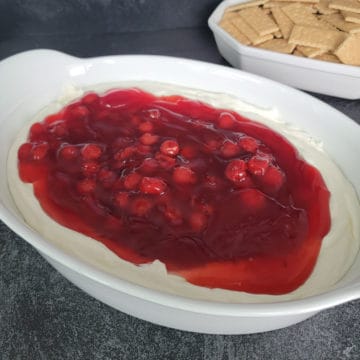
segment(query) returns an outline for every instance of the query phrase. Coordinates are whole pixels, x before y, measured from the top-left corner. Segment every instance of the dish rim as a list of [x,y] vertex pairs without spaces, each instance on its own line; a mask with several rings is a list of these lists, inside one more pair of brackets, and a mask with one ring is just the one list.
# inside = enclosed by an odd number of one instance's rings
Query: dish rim
[[[42,254],[80,274],[106,286],[144,300],[168,307],[195,313],[213,315],[237,317],[255,317],[282,316],[315,312],[347,302],[355,299],[360,298],[360,283],[345,286],[316,295],[302,299],[268,303],[224,303],[193,299],[166,293],[141,286],[119,278],[97,269],[79,259],[66,253],[49,242],[19,218],[0,201],[0,219],[11,229]],[[43,49],[38,49],[19,53],[1,61],[0,68],[7,63],[29,55],[64,57],[75,62],[85,64],[89,62],[100,62],[104,63],[134,58],[155,61],[172,62],[177,65],[182,63],[200,65],[216,70],[229,72],[229,74],[240,72],[244,78],[252,79],[275,86],[279,89],[284,89],[288,92],[305,97],[313,103],[317,103],[330,108],[349,126],[355,127],[359,126],[347,116],[323,102],[309,95],[278,82],[236,69],[219,65],[196,60],[175,57],[154,55],[115,55],[85,58],[76,57],[58,51]]]

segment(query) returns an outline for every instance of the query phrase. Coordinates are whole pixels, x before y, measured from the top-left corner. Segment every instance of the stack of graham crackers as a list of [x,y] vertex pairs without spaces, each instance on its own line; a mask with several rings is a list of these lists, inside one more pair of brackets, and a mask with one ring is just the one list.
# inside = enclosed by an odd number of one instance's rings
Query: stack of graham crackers
[[243,44],[274,51],[322,60],[360,66],[360,0],[253,0],[248,2],[241,3],[227,8],[219,24],[222,28],[238,41]]

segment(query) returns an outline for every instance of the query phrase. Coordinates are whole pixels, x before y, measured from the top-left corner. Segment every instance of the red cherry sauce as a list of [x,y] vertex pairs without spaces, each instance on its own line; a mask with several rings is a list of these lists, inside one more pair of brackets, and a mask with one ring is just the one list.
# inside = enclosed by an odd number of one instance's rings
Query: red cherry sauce
[[157,97],[137,89],[112,90],[102,96],[91,93],[32,126],[27,142],[20,147],[18,153],[20,178],[25,182],[32,183],[35,195],[46,213],[62,225],[101,241],[121,258],[136,264],[148,263],[158,259],[165,263],[168,271],[182,276],[194,284],[211,288],[221,288],[262,294],[282,294],[292,291],[304,283],[314,268],[321,244],[330,227],[329,193],[320,173],[301,158],[294,147],[282,136],[265,126],[243,117],[232,111],[214,108],[206,104],[179,96]]

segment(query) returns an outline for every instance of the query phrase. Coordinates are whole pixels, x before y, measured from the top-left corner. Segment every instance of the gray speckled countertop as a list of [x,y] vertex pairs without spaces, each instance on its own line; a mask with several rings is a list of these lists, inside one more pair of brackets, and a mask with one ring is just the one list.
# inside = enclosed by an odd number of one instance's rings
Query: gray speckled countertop
[[[360,359],[360,301],[354,301],[322,312],[308,320],[288,328],[267,333],[241,336],[221,336],[196,334],[173,330],[142,321],[115,310],[90,297],[70,283],[52,268],[46,262],[35,250],[0,222],[0,359],[45,359],[201,359],[205,360],[264,359]],[[210,32],[206,27],[206,18],[218,2],[214,0],[160,0],[156,2],[148,0],[115,1],[109,0],[79,0],[73,1],[47,0],[32,0],[22,1],[0,0],[0,59],[24,50],[36,48],[51,48],[79,56],[92,56],[129,53],[156,54],[187,57],[222,64],[226,64],[217,51]],[[360,123],[360,101],[350,101],[324,96],[316,96],[328,103]]]

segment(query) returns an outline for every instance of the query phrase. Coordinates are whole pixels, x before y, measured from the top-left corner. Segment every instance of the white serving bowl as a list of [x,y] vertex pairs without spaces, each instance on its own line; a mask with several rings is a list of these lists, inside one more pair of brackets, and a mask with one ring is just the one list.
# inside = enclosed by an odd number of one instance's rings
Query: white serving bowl
[[218,25],[226,8],[232,5],[250,1],[248,0],[225,0],[218,5],[208,20],[208,24],[212,31],[219,51],[224,58],[232,65],[237,68],[257,74],[301,89],[318,93],[350,99],[360,99],[360,66],[352,66],[328,62],[302,57],[274,52],[254,47],[242,45]]
[[360,127],[341,113],[310,96],[272,81],[227,67],[196,61],[160,56],[116,56],[82,59],[50,50],[34,50],[10,57],[0,63],[0,127],[0,217],[8,226],[34,247],[65,277],[92,296],[109,305],[126,313],[151,322],[178,329],[207,333],[228,334],[244,334],[271,330],[287,326],[303,320],[322,310],[360,297],[360,256],[345,279],[330,292],[300,300],[265,304],[229,304],[195,300],[167,294],[136,285],[101,271],[60,250],[27,225],[13,202],[7,183],[7,155],[13,139],[24,123],[45,106],[58,98],[62,92],[64,85],[73,84],[80,87],[87,87],[111,82],[147,80],[173,84],[216,92],[232,94],[254,105],[265,108],[276,107],[285,119],[323,141],[325,149],[339,165],[359,193],[360,189],[360,168],[354,165],[355,157],[360,151]]

